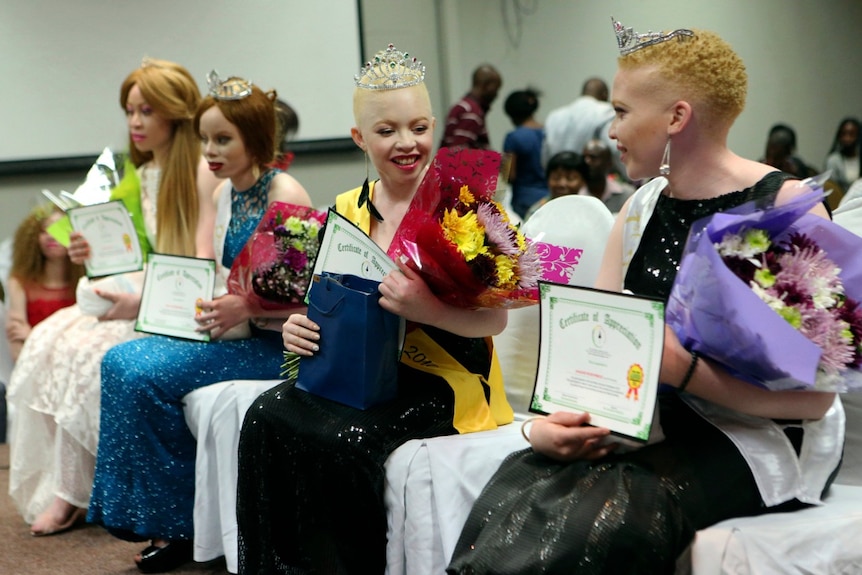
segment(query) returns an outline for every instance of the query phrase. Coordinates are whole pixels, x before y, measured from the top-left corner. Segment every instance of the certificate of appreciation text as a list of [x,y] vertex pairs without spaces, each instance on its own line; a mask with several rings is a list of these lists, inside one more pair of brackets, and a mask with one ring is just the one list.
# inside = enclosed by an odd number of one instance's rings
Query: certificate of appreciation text
[[530,411],[545,414],[557,411],[589,412],[592,425],[609,428],[613,433],[644,443],[649,437],[657,394],[664,335],[664,302],[655,299],[566,285],[540,282],[540,347],[538,373]]
[[382,249],[366,234],[358,227],[331,208],[328,213],[326,227],[312,275],[320,275],[323,271],[341,274],[348,274],[374,280],[380,282],[387,273],[397,269],[396,265]]
[[195,318],[199,311],[198,302],[202,300],[212,300],[215,280],[215,260],[157,254],[151,254],[148,262],[140,307],[135,327],[137,331],[202,341],[209,341],[210,337],[209,333],[195,331],[199,326]]
[[143,257],[134,225],[124,204],[118,200],[104,203],[78,207],[67,211],[72,228],[82,234],[86,239],[90,247],[90,256],[85,262],[87,276],[92,278],[139,270],[143,268]]

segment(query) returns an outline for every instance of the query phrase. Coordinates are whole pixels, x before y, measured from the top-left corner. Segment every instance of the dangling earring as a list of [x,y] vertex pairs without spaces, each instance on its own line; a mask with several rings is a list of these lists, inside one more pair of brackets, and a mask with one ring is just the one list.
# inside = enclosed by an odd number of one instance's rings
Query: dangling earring
[[384,222],[383,218],[371,201],[370,196],[369,171],[367,151],[365,151],[365,165],[366,177],[363,183],[358,200],[358,207],[362,207],[367,204],[369,212],[378,222]]
[[670,159],[671,139],[672,138],[668,137],[663,155],[659,169],[659,175],[667,177],[670,173]]

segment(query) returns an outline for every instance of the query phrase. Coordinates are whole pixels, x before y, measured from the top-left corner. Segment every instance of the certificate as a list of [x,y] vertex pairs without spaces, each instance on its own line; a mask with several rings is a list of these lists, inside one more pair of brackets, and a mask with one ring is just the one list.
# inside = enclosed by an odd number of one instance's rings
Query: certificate
[[198,305],[200,300],[212,300],[215,280],[215,261],[211,260],[154,253],[150,255],[145,276],[141,302],[135,328],[138,331],[201,341],[210,341],[210,333],[195,331],[199,326],[195,318],[200,311]]
[[[390,257],[363,231],[331,207],[328,212],[326,225],[313,271],[313,279],[324,271],[331,273],[352,275],[381,282],[386,274],[398,269]],[[400,353],[406,332],[406,321],[400,317],[399,338],[399,353]],[[312,281],[307,292],[306,301],[316,282]]]
[[332,273],[349,274],[381,282],[386,274],[398,268],[388,255],[363,231],[330,207],[323,237],[313,271],[313,275],[319,275],[324,271]]
[[134,225],[124,204],[118,200],[104,203],[73,208],[68,211],[71,225],[77,231],[84,235],[90,247],[90,256],[85,263],[87,277],[98,277],[139,270],[143,268],[143,257]]
[[655,299],[566,285],[539,282],[540,300],[540,345],[538,370],[530,411],[545,414],[557,411],[589,412],[592,425],[609,428],[613,433],[641,443],[647,441],[652,425],[664,339],[664,302]]

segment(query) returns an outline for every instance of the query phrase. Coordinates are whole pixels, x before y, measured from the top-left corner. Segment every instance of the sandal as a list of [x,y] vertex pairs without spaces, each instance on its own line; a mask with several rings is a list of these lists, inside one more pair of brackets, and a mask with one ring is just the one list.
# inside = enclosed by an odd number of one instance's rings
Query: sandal
[[162,546],[151,545],[145,549],[140,553],[141,559],[137,562],[137,566],[140,571],[144,573],[161,573],[170,571],[192,560],[193,556],[192,542],[189,540],[173,540]]

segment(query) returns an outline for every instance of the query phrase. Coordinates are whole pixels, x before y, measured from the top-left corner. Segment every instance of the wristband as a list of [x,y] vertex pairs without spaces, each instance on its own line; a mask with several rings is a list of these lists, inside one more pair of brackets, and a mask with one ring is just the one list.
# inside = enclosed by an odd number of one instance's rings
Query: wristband
[[678,385],[677,390],[678,393],[683,392],[689,384],[691,380],[699,359],[699,354],[695,351],[691,351],[691,361],[687,370],[680,384]]
[[543,419],[545,416],[534,416],[527,419],[522,423],[521,427],[521,431],[522,435],[527,442],[530,443],[530,439],[527,430],[528,423],[531,426],[533,422],[539,419]]

